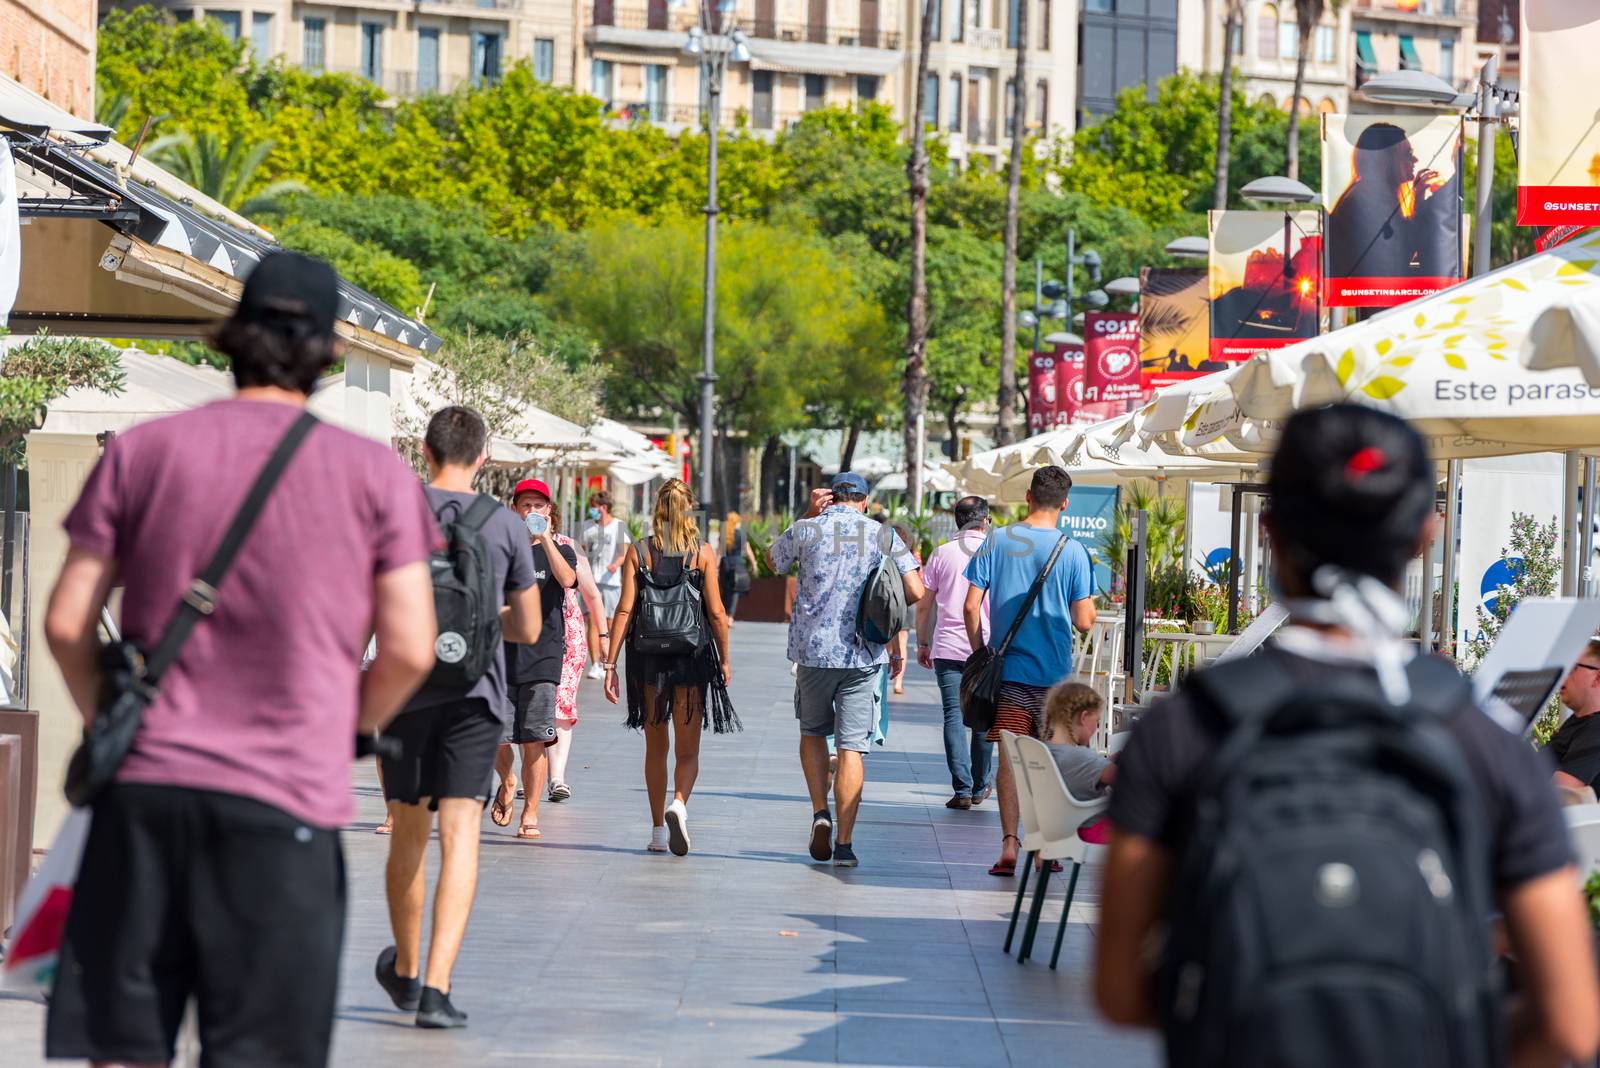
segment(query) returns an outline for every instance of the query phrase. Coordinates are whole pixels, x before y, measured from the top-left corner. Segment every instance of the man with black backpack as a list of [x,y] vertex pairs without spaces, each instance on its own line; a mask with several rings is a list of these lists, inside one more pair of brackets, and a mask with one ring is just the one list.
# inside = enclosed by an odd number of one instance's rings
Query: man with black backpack
[[[383,784],[394,826],[385,880],[394,944],[379,954],[375,976],[398,1008],[415,1014],[418,1027],[465,1027],[466,1017],[450,1000],[450,976],[470,912],[477,877],[479,827],[494,777],[496,751],[509,726],[510,714],[502,640],[533,644],[540,632],[540,601],[527,529],[515,513],[472,489],[475,476],[485,461],[488,435],[484,420],[470,408],[451,405],[431,418],[422,447],[431,477],[425,493],[447,545],[430,560],[439,637],[435,643],[436,662],[428,680],[384,733],[402,744],[401,756],[383,759]],[[432,938],[426,962],[421,955],[425,854],[437,810],[441,861],[435,894]]]
[[[811,858],[845,868],[858,865],[851,840],[864,777],[862,755],[868,750],[875,716],[874,694],[887,661],[887,643],[906,623],[906,608],[925,594],[916,560],[893,529],[865,517],[868,487],[859,473],[843,472],[833,478],[830,488],[813,491],[808,513],[772,542],[768,560],[780,575],[799,565],[798,585],[789,627],[788,658],[797,665],[795,708],[800,727],[800,758],[814,810],[809,847]],[[828,806],[828,736],[833,734],[839,760],[833,788],[838,807],[838,838]]]
[[[1447,659],[1419,655],[1402,637],[1411,615],[1396,590],[1409,560],[1429,543],[1435,522],[1435,471],[1422,440],[1403,422],[1372,409],[1343,405],[1298,413],[1286,423],[1271,468],[1268,526],[1275,576],[1290,620],[1270,647],[1190,676],[1179,693],[1145,713],[1120,758],[1097,944],[1096,994],[1111,1021],[1163,1029],[1169,1064],[1189,1068],[1426,1068],[1491,1068],[1588,1062],[1600,1041],[1600,1000],[1589,928],[1546,759],[1475,707],[1470,687]],[[1521,997],[1508,1023],[1497,977],[1492,917],[1498,911]]]

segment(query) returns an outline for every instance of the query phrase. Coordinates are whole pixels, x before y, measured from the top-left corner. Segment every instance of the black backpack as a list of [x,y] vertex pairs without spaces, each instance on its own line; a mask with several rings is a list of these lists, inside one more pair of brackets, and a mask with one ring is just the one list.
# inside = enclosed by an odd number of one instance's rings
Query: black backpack
[[[438,635],[435,644],[436,661],[425,686],[467,690],[487,672],[501,644],[500,615],[503,594],[497,582],[489,545],[481,533],[485,524],[502,507],[493,497],[481,494],[464,511],[456,501],[447,502],[436,514],[446,545],[429,558]],[[451,509],[456,510],[454,520],[445,518]]]
[[659,656],[687,655],[695,652],[703,645],[707,631],[701,590],[688,580],[688,566],[681,567],[675,580],[663,582],[653,572],[647,556],[653,539],[645,537],[637,545],[638,566],[631,642],[632,648],[641,654]]
[[1387,702],[1372,673],[1351,671],[1318,679],[1313,687],[1293,675],[1281,652],[1272,649],[1198,673],[1184,686],[1202,711],[1221,717],[1222,741],[1183,802],[1192,816],[1170,898],[1170,930],[1157,984],[1169,1065],[1178,1068],[1482,1068],[1501,1063],[1496,977],[1489,939],[1490,855],[1476,789],[1446,721],[1472,706],[1471,688],[1448,660],[1420,656],[1407,668],[1412,700],[1401,709]]

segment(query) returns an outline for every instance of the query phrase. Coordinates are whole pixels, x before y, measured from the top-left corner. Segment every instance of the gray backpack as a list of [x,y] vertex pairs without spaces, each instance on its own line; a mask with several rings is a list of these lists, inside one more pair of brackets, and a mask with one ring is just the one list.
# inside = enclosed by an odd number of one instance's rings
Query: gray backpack
[[862,587],[858,603],[856,634],[859,640],[868,645],[885,646],[901,631],[907,629],[908,609],[903,580],[893,560],[894,531],[885,527],[877,540],[882,551],[878,562]]

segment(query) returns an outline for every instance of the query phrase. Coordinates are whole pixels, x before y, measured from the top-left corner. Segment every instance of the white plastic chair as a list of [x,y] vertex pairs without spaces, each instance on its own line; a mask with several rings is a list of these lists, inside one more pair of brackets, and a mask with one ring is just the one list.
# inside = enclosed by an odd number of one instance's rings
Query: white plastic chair
[[1009,954],[1017,925],[1034,857],[1043,843],[1032,796],[1030,792],[1017,746],[1020,735],[1002,728],[1000,735],[1001,756],[1010,766],[1018,797],[1020,838],[1018,867],[1020,871],[1017,892],[1004,945],[1004,951]]
[[1081,866],[1091,857],[1103,853],[1103,847],[1086,842],[1077,835],[1079,828],[1106,810],[1110,801],[1104,798],[1084,802],[1071,794],[1049,749],[1043,742],[1033,738],[1018,738],[1017,746],[1041,838],[1039,856],[1043,863],[1018,958],[1020,964],[1030,956],[1045,898],[1051,860],[1070,861],[1073,867],[1050,964],[1052,970],[1056,967]]
[[1571,845],[1576,858],[1580,879],[1587,879],[1590,874],[1600,870],[1600,804],[1587,804],[1566,807],[1562,810],[1566,821]]

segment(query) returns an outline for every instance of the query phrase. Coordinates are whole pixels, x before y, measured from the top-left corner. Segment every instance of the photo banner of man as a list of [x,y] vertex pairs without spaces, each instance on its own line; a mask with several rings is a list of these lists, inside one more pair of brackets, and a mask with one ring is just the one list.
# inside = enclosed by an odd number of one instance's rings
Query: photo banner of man
[[1052,348],[1057,358],[1056,366],[1057,382],[1056,390],[1057,404],[1055,425],[1059,427],[1076,422],[1084,404],[1085,372],[1084,346],[1081,341],[1055,343]]
[[1263,212],[1213,211],[1208,214],[1209,239],[1210,357],[1214,362],[1241,362],[1261,350],[1283,347],[1319,334],[1321,241],[1319,211]]
[[1600,50],[1600,4],[1592,0],[1522,0],[1520,50],[1517,224],[1527,226],[1600,225],[1600,90],[1593,73]]
[[1085,351],[1085,371],[1083,397],[1086,403],[1113,403],[1139,399],[1143,391],[1141,383],[1139,317],[1136,313],[1091,312],[1084,315]]
[[1052,428],[1057,425],[1057,416],[1059,408],[1057,363],[1059,358],[1053,350],[1031,352],[1029,360],[1027,411],[1028,428],[1030,436]]
[[1150,390],[1195,377],[1224,366],[1211,362],[1209,354],[1209,319],[1207,303],[1207,271],[1203,268],[1144,268],[1140,272],[1139,320],[1140,324],[1141,373],[1143,388]]
[[1327,253],[1322,302],[1329,306],[1392,307],[1451,286],[1465,277],[1462,249],[1462,119],[1455,115],[1327,115],[1322,116],[1322,189],[1327,216],[1323,235]]

